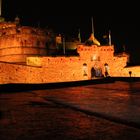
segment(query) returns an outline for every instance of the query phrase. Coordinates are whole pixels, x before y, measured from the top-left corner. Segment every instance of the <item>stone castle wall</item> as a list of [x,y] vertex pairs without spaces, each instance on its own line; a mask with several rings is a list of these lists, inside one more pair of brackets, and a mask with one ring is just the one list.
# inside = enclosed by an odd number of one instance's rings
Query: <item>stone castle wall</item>
[[121,76],[130,77],[129,71],[130,72],[131,70],[132,74],[131,72],[131,77],[140,77],[140,66],[131,66],[129,67],[124,67],[126,68],[122,69],[121,74]]
[[0,23],[0,84],[13,83],[48,83],[74,81],[87,80],[93,78],[93,69],[97,78],[105,75],[105,64],[108,64],[109,68],[109,76],[130,76],[128,71],[132,71],[132,76],[137,76],[139,67],[134,69],[135,68],[125,68],[127,62],[128,56],[124,55],[114,56],[114,46],[96,46],[98,45],[86,46],[81,44],[77,46],[77,51],[79,54],[79,56],[64,57],[49,57],[45,55],[47,54],[46,47],[46,43],[49,39],[43,30],[37,29],[31,27],[21,26],[23,27],[18,26],[14,23]]
[[25,58],[29,56],[43,56],[47,54],[46,45],[47,38],[45,34],[42,30],[24,26],[20,27],[18,27],[14,24],[10,23],[9,24],[1,23],[0,26],[0,61],[9,62],[26,62],[26,60]]
[[[45,83],[58,82],[71,81],[75,81],[84,80],[88,78],[87,76],[85,77],[84,78],[83,72],[82,65],[78,63],[78,61],[74,63],[68,62],[70,63],[67,63],[59,63],[58,61],[56,65],[50,64],[49,66],[41,67],[26,66],[13,64],[10,64],[2,62],[0,64],[0,84],[13,83]],[[71,63],[71,65],[68,64]]]
[[[122,73],[124,67],[125,67],[127,59],[126,57],[112,57],[111,55],[107,55],[105,49],[105,53],[103,52],[99,52],[101,51],[97,50],[102,48],[96,48],[95,50],[95,46],[92,47],[87,49],[87,47],[81,46],[79,46],[79,53],[81,52],[80,56],[70,57],[27,57],[26,60],[27,65],[21,65],[13,64],[2,62],[0,64],[0,73],[1,71],[0,78],[0,82],[1,84],[6,83],[45,83],[71,81],[87,80],[92,78],[92,68],[96,69],[97,70],[102,70],[102,74],[104,74],[104,64],[107,63],[110,67],[110,76],[117,76]],[[91,57],[91,56],[99,53],[104,53],[104,57],[102,56],[99,60],[98,56],[97,59]],[[128,76],[128,72],[124,73],[123,77],[124,76]],[[107,48],[111,49],[111,47]],[[111,51],[113,54],[112,49]]]

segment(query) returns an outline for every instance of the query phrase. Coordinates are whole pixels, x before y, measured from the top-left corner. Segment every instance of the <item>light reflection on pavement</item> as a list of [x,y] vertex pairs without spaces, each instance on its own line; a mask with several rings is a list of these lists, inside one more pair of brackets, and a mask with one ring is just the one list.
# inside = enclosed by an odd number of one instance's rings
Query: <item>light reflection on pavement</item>
[[28,139],[35,139],[35,140],[39,139],[56,140],[61,139],[72,140],[83,139],[106,140],[130,140],[134,139],[136,140],[140,139],[140,83],[138,82],[133,83],[121,82],[116,82],[112,84],[101,84],[85,86],[73,87],[61,88],[57,89],[39,90],[30,91],[26,92],[10,93],[0,93],[0,132],[1,140],[10,140],[21,139],[19,140]]

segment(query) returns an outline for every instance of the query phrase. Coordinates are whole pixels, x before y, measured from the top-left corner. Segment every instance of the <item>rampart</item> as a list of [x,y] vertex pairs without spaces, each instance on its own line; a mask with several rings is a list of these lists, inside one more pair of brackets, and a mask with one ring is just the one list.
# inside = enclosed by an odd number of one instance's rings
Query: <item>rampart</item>
[[31,56],[45,56],[47,53],[46,47],[47,37],[44,31],[43,30],[25,26],[18,26],[14,23],[0,23],[0,61],[9,62],[26,62],[26,57]]
[[130,76],[130,71],[132,71],[131,76],[139,76],[138,71],[139,67],[134,69],[135,68],[127,68],[126,65],[128,60],[128,56],[123,54],[115,56],[114,53],[114,46],[96,46],[98,45],[87,46],[84,44],[80,44],[76,43],[73,49],[77,49],[78,56],[55,56],[57,57],[51,56],[47,56],[46,44],[51,37],[47,36],[44,30],[33,28],[34,27],[21,26],[16,22],[1,22],[0,25],[0,84],[13,83],[53,83],[58,82],[77,81],[98,78],[105,76],[105,65],[109,66],[108,67],[109,76],[115,77],[120,76]]

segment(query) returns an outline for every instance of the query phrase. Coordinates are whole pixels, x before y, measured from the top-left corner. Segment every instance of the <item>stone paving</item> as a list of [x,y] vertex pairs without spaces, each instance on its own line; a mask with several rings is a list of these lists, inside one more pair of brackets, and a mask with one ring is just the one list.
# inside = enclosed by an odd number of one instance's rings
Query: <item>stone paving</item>
[[[75,88],[75,87],[71,88],[67,88],[63,90],[66,92],[61,92],[61,90],[57,89],[52,92],[41,91],[41,93],[47,93],[46,99],[49,100],[62,104],[66,105],[73,108],[83,111],[88,113],[88,112],[101,117],[123,123],[136,127],[140,128],[140,83],[128,83],[130,84],[123,82],[117,82],[112,85],[113,84],[109,84],[93,85],[80,87],[76,89]],[[55,98],[56,96],[57,94],[57,99]]]
[[85,139],[90,140],[140,140],[140,129],[139,125],[140,121],[140,110],[139,112],[140,104],[140,92],[139,83],[116,82],[112,84],[104,84],[75,87],[64,88],[56,89],[40,90],[28,91],[13,93],[0,93],[0,140],[60,140],[81,140]]

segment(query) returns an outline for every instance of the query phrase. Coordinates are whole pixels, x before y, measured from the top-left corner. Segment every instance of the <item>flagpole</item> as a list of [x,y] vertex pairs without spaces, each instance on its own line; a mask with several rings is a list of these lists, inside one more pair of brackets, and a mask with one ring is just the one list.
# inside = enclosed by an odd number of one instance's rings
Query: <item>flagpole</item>
[[92,26],[92,32],[94,36],[94,28],[93,21],[93,17],[91,18]]
[[112,43],[111,42],[111,31],[109,29],[109,45],[110,47]]
[[63,53],[65,56],[66,51],[65,40],[65,35],[63,38]]
[[0,18],[2,15],[2,0],[0,0]]
[[81,35],[80,30],[79,28],[78,38],[80,43],[81,43]]

